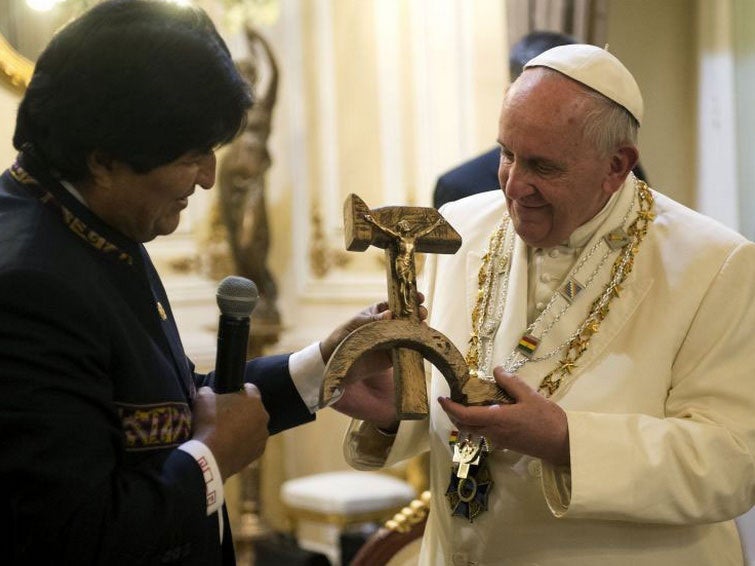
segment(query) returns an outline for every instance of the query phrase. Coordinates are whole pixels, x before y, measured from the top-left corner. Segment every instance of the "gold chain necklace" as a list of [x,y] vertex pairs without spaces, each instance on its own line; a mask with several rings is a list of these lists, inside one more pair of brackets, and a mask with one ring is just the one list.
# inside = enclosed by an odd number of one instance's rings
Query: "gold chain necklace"
[[[620,293],[622,284],[633,268],[634,259],[654,217],[653,211],[654,199],[646,183],[636,180],[635,184],[639,203],[639,212],[626,231],[626,238],[611,269],[611,277],[601,293],[594,301],[587,316],[567,341],[556,349],[552,354],[565,349],[565,353],[559,363],[558,367],[547,374],[542,380],[538,390],[548,398],[558,389],[563,378],[574,370],[579,359],[588,348],[592,338],[609,312],[610,304]],[[485,318],[495,291],[507,291],[512,245],[508,245],[507,253],[501,254],[509,222],[502,222],[492,235],[478,274],[478,292],[475,306],[472,312],[472,328],[466,360],[471,375],[479,379],[492,379],[481,370],[481,337],[485,331]],[[506,280],[496,289],[501,278]]]

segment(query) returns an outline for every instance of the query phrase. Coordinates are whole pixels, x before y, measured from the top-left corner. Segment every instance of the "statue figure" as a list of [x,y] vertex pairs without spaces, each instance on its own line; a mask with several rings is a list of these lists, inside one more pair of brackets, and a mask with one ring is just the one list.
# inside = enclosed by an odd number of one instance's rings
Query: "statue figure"
[[[277,63],[269,44],[257,31],[247,25],[245,31],[249,57],[236,63],[242,75],[250,82],[254,95],[254,102],[247,114],[247,121],[243,131],[228,146],[218,166],[218,202],[211,212],[209,233],[204,244],[210,274],[216,277],[227,275],[228,269],[255,282],[259,292],[259,300],[251,315],[250,340],[247,349],[247,357],[257,357],[263,354],[266,347],[278,341],[281,329],[280,314],[276,307],[277,285],[267,263],[270,241],[270,234],[265,201],[266,175],[272,164],[272,159],[267,146],[272,127],[273,110],[276,103],[279,73]],[[268,520],[262,514],[261,482],[264,469],[271,463],[267,454],[264,459],[255,462],[243,471],[240,478],[239,524],[237,528],[236,552],[240,564],[253,562],[255,541],[269,534]],[[228,266],[227,255],[228,249],[232,260]],[[272,462],[273,470],[279,464]]]
[[[218,181],[220,204],[220,218],[227,231],[227,239],[237,274],[256,282],[261,297],[252,315],[252,350],[249,355],[259,355],[264,347],[277,341],[280,329],[280,316],[276,306],[277,286],[273,276],[267,265],[270,237],[265,201],[266,174],[272,163],[267,144],[270,133],[274,106],[276,102],[279,72],[275,58],[267,41],[248,25],[245,31],[249,49],[249,58],[236,64],[254,89],[255,101],[248,113],[246,126],[243,131],[229,146],[219,166]],[[262,64],[270,71],[266,89],[261,86]]]

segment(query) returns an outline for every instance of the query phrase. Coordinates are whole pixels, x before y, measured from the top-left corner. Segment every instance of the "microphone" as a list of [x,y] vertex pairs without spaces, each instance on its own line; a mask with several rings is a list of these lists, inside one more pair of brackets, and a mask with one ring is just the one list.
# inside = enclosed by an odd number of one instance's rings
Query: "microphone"
[[250,324],[250,316],[258,300],[259,296],[255,283],[248,279],[237,276],[229,276],[224,279],[217,288],[216,299],[220,312],[218,333],[214,389],[216,393],[226,393],[240,391],[243,387],[245,366]]

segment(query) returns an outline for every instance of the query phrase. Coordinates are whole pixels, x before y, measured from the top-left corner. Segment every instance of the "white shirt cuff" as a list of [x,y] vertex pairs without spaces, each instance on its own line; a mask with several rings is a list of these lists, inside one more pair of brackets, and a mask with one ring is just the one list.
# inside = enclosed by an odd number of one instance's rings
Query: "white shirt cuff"
[[223,539],[223,515],[220,511],[222,507],[224,499],[224,492],[222,478],[214,456],[211,451],[205,444],[200,441],[192,439],[180,445],[178,449],[187,453],[193,457],[201,469],[205,483],[206,491],[207,517],[218,511],[219,540],[222,544]]
[[224,494],[222,478],[214,456],[208,447],[200,441],[196,440],[190,440],[180,445],[178,449],[183,450],[194,458],[202,471],[206,487],[207,516],[217,511],[221,508],[224,500]]
[[549,508],[554,517],[559,518],[563,517],[569,509],[571,497],[571,476],[570,467],[566,466],[556,467],[542,461],[542,486],[544,497]]
[[311,413],[318,411],[321,385],[325,367],[320,351],[319,342],[315,342],[299,351],[292,353],[289,358],[289,373],[296,389]]

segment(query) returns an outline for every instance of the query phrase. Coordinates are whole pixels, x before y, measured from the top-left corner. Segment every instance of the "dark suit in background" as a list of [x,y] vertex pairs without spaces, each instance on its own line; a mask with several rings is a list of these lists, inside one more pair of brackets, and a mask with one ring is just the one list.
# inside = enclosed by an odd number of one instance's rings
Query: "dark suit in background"
[[488,190],[496,190],[500,189],[498,178],[498,168],[500,153],[499,148],[494,148],[489,151],[476,157],[445,173],[438,178],[433,195],[433,206],[438,209],[445,203]]

